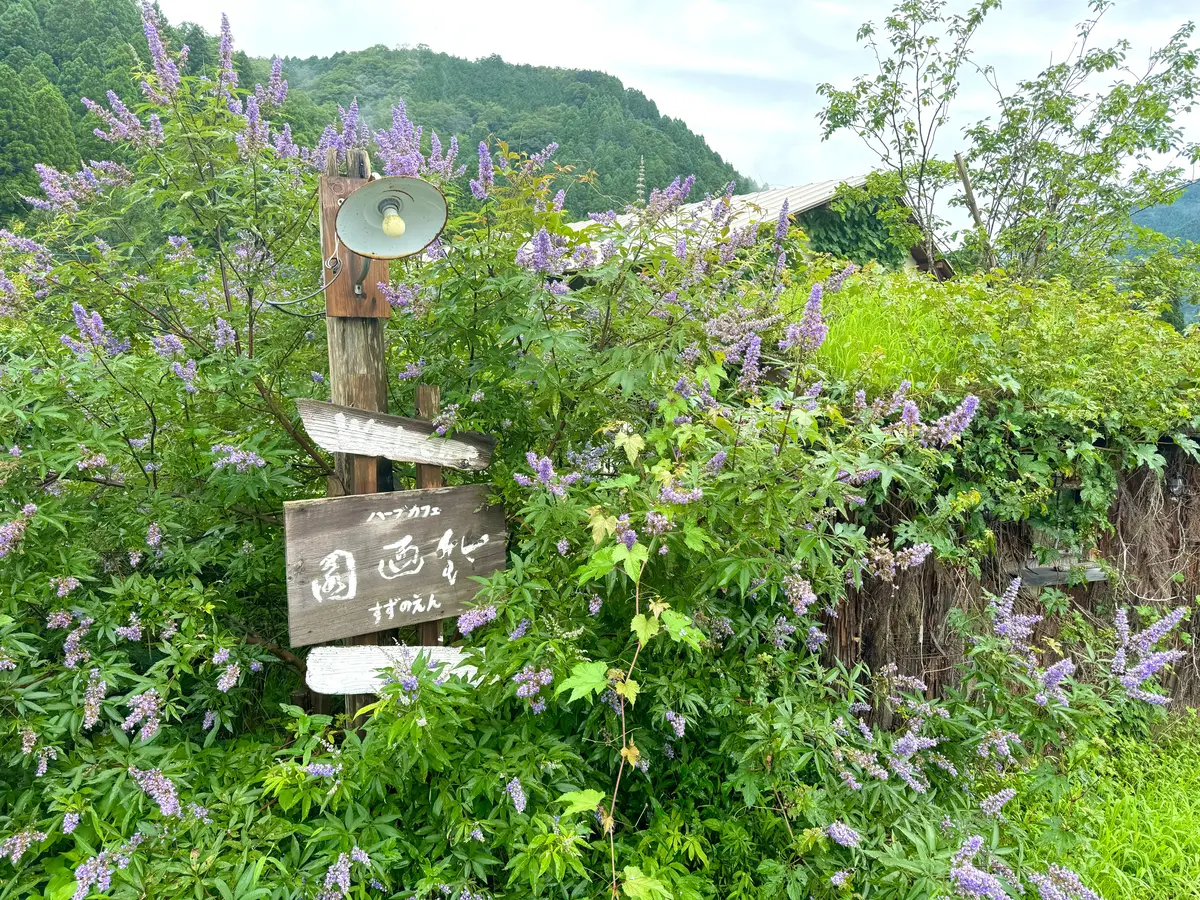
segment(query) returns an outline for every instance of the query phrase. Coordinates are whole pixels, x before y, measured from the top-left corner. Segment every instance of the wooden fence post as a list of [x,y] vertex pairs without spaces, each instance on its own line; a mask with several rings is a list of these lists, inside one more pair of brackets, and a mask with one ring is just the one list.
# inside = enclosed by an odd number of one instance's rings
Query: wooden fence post
[[[373,412],[387,412],[387,383],[384,331],[390,308],[375,286],[388,281],[388,262],[371,259],[359,295],[353,289],[363,260],[339,243],[334,226],[341,202],[370,177],[370,160],[365,151],[346,151],[347,176],[340,175],[335,150],[329,149],[319,188],[320,221],[323,260],[338,257],[338,269],[332,276],[326,275],[325,290],[331,401],[335,404]],[[380,458],[338,453],[334,455],[336,476],[329,478],[329,496],[372,493],[390,488],[390,478],[381,480],[382,467]],[[346,713],[352,727],[359,710],[374,699],[371,695],[346,695]],[[352,645],[378,645],[379,633],[351,637],[347,642]]]
[[[416,387],[416,417],[431,421],[436,418],[440,410],[440,387],[436,385],[420,384]],[[416,464],[416,488],[439,488],[445,486],[441,466]],[[421,646],[438,646],[443,643],[442,620],[437,620],[422,623],[418,626]]]

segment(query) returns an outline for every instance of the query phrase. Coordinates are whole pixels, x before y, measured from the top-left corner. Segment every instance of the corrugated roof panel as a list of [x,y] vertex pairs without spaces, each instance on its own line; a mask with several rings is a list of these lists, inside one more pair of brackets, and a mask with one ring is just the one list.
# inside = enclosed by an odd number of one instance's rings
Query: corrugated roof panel
[[[739,225],[776,220],[786,199],[790,215],[798,215],[830,202],[836,195],[838,187],[843,183],[857,188],[865,185],[866,177],[861,175],[842,179],[834,179],[789,187],[775,188],[746,194],[734,195],[731,199],[731,211],[729,220]],[[685,221],[700,209],[701,202],[682,205],[676,213],[679,221]],[[589,220],[570,223],[571,228],[578,230],[592,224]],[[627,224],[633,216],[625,214],[618,217],[618,222],[623,225]]]

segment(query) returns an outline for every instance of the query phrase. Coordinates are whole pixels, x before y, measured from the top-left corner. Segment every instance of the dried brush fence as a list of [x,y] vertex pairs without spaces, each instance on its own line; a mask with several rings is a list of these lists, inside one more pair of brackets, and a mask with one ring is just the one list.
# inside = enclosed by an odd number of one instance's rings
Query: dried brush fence
[[[1031,572],[1032,530],[1024,524],[995,525],[997,551],[982,565],[982,578],[937,562],[900,573],[893,584],[876,582],[851,591],[836,620],[829,623],[829,651],[849,665],[862,660],[874,669],[894,661],[902,672],[923,677],[933,694],[953,679],[963,652],[962,642],[948,625],[948,614],[953,608],[982,613],[986,605],[985,590],[999,595],[1017,572],[1027,576],[1026,583],[1049,578],[1046,567]],[[1057,584],[1070,598],[1072,607],[1099,629],[1111,628],[1116,607],[1142,605],[1167,609],[1191,604],[1200,593],[1200,465],[1180,452],[1168,453],[1168,465],[1162,477],[1144,468],[1122,474],[1109,516],[1112,530],[1098,545],[1096,564],[1086,563],[1075,572],[1096,579],[1079,585]],[[1178,702],[1200,706],[1200,615],[1185,624],[1194,640],[1165,683]],[[1058,635],[1062,618],[1047,615],[1035,635],[1035,642]],[[1036,588],[1026,586],[1017,599],[1024,612],[1043,612],[1032,599]]]

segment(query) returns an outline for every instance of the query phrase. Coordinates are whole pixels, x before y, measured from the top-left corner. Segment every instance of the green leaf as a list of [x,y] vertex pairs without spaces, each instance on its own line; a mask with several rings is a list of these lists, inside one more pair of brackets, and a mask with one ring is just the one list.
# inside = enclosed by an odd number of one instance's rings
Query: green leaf
[[573,667],[571,676],[560,683],[555,692],[556,697],[569,689],[573,692],[568,699],[569,703],[602,691],[608,688],[607,664],[603,662],[589,662],[577,664]]
[[594,789],[566,792],[558,798],[560,802],[567,804],[563,811],[563,815],[579,812],[592,812],[604,800],[604,794]]
[[640,577],[643,565],[648,558],[649,551],[647,546],[639,543],[634,545],[628,554],[624,561],[624,570],[629,577],[636,582]]
[[689,524],[684,527],[683,532],[684,540],[687,547],[692,550],[697,552],[701,552],[705,549],[706,537],[705,532],[701,529],[694,525]]
[[660,631],[660,625],[658,619],[653,617],[649,618],[643,614],[639,614],[631,621],[631,629],[638,637],[640,644],[644,645],[648,643],[650,639]]
[[671,900],[672,894],[661,881],[646,875],[637,866],[627,866],[623,869],[625,880],[622,885],[622,889],[626,896],[638,900]]
[[624,449],[627,456],[631,464],[635,463],[640,453],[645,447],[644,439],[640,435],[621,432],[616,435],[614,441],[614,445],[619,449]]
[[615,686],[615,692],[626,698],[629,702],[631,706],[635,704],[636,698],[640,692],[640,685],[634,679],[627,679]]
[[661,617],[662,623],[672,638],[677,642],[686,643],[694,649],[700,649],[700,641],[703,635],[689,617],[673,610],[667,609],[662,612]]

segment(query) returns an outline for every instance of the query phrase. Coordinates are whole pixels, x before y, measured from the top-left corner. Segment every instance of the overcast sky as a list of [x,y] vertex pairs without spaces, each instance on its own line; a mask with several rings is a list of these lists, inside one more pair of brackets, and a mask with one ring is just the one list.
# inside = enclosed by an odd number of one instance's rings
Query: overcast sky
[[[821,106],[815,87],[825,80],[843,88],[873,63],[854,35],[863,20],[880,22],[893,5],[887,0],[572,0],[512,7],[490,0],[459,0],[444,4],[395,0],[158,0],[171,22],[194,21],[215,34],[222,10],[229,14],[237,47],[253,55],[324,55],[381,44],[392,46],[426,44],[433,49],[473,59],[497,53],[508,62],[602,70],[645,92],[664,114],[680,118],[745,175],[777,187],[869,171],[875,159],[848,133],[822,143],[815,115]],[[975,40],[977,62],[994,65],[1008,85],[1067,55],[1074,42],[1076,24],[1088,14],[1085,0],[1006,0],[1002,9],[993,13]],[[1129,61],[1140,63],[1190,16],[1200,16],[1196,0],[1124,0],[1106,15],[1092,43],[1106,45],[1123,36],[1133,42]],[[958,129],[990,112],[987,91],[969,88],[960,96],[943,153],[952,154]],[[1200,117],[1188,120],[1192,137],[1200,137]],[[964,9],[966,4],[951,0],[951,8]]]

